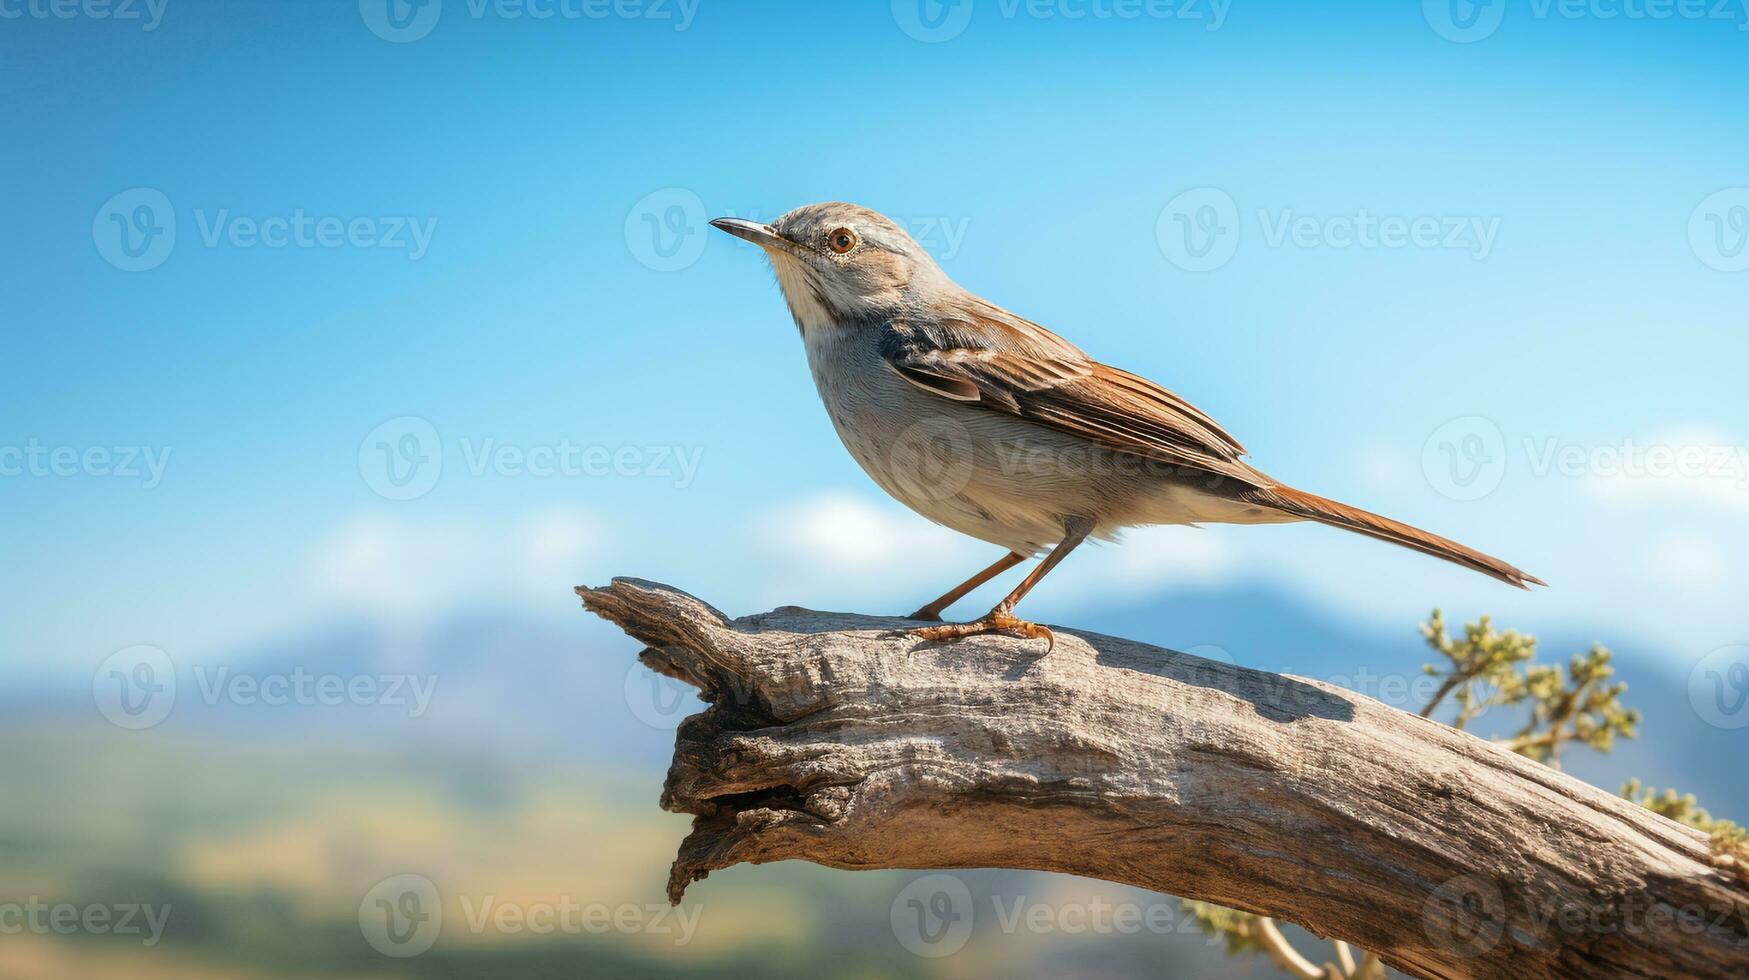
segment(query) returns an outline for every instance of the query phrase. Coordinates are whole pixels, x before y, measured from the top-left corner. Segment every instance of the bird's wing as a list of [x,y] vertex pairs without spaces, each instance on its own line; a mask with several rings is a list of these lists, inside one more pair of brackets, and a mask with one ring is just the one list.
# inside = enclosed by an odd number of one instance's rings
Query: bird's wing
[[1267,485],[1268,481],[1241,460],[1245,449],[1209,417],[1177,395],[1145,379],[1092,360],[1073,345],[1044,328],[984,302],[968,298],[937,317],[893,319],[884,325],[881,350],[891,367],[914,386],[944,398],[980,406],[1093,440],[1108,449],[1237,479],[1248,485]]

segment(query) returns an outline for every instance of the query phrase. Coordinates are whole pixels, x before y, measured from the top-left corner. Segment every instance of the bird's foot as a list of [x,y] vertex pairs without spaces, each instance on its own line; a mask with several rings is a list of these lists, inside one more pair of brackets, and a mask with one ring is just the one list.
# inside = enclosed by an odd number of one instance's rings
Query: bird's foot
[[917,621],[936,622],[941,622],[941,617],[939,611],[926,606],[918,610],[913,612],[904,618]]
[[982,618],[973,622],[947,624],[917,628],[909,631],[911,635],[925,640],[945,642],[978,635],[997,634],[1011,635],[1029,639],[1042,638],[1047,640],[1047,654],[1054,648],[1054,634],[1047,627],[1019,619],[1004,611],[994,610]]

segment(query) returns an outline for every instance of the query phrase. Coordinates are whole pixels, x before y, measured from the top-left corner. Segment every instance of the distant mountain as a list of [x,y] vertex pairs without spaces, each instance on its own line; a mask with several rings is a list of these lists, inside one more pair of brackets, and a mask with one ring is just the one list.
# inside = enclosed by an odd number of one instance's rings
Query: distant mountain
[[[182,730],[279,739],[404,739],[541,757],[560,756],[624,768],[666,766],[678,721],[703,707],[690,689],[635,665],[636,642],[589,615],[550,621],[477,610],[412,632],[363,621],[341,623],[263,645],[210,664],[178,660],[175,708],[164,724]],[[1326,680],[1409,710],[1418,710],[1428,694],[1419,667],[1430,658],[1410,623],[1387,633],[1330,615],[1275,588],[1177,591],[1084,614],[1076,624],[1090,630],[1229,659],[1243,665]],[[1710,727],[1689,705],[1686,689],[1658,666],[1652,648],[1631,637],[1609,637],[1619,675],[1631,685],[1626,700],[1646,716],[1641,738],[1621,743],[1610,758],[1576,747],[1567,756],[1568,771],[1614,792],[1628,776],[1696,793],[1714,813],[1749,818],[1749,786],[1726,760],[1740,758],[1744,733]],[[98,721],[88,682],[0,695],[0,707],[13,717],[82,715]],[[1541,635],[1540,659],[1555,664],[1588,647],[1593,637],[1570,630]],[[318,702],[323,677],[331,685],[364,677],[366,698],[343,695],[340,704]],[[265,684],[287,684],[304,677],[305,703],[267,704]],[[1478,734],[1497,734],[1512,728],[1512,717],[1483,718]]]
[[[1077,624],[1089,630],[1196,652],[1196,645],[1220,646],[1240,665],[1316,678],[1355,690],[1409,711],[1421,710],[1427,691],[1414,689],[1423,664],[1433,659],[1411,623],[1387,632],[1335,618],[1279,590],[1243,587],[1220,590],[1178,591],[1086,614]],[[1643,712],[1641,737],[1619,742],[1611,756],[1601,756],[1583,747],[1568,749],[1564,767],[1572,774],[1613,792],[1634,775],[1659,788],[1671,786],[1693,793],[1715,814],[1749,820],[1749,780],[1743,779],[1740,762],[1748,732],[1712,727],[1691,707],[1686,686],[1671,677],[1654,646],[1631,636],[1598,637],[1575,628],[1538,631],[1538,663],[1565,664],[1572,653],[1585,651],[1599,639],[1611,649],[1618,678],[1629,684],[1624,703]],[[1509,732],[1518,720],[1510,714],[1488,715],[1476,722],[1476,734],[1488,736]]]

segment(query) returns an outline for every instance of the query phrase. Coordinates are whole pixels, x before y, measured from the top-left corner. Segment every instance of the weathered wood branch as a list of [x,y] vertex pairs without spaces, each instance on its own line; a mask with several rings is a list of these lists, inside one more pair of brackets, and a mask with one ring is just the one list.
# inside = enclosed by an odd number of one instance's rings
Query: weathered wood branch
[[787,608],[731,621],[694,597],[657,584],[622,578],[604,589],[578,589],[586,606],[648,645],[640,659],[653,669],[697,686],[710,707],[681,724],[661,806],[696,817],[672,870],[668,894],[677,903],[688,884],[731,864],[799,859],[842,869],[995,867],[1057,871],[1110,880],[1270,915],[1374,952],[1405,972],[1427,977],[1749,977],[1749,895],[1713,858],[1703,834],[1461,731],[1315,680],[1268,674],[1114,638],[1060,629],[1054,653],[1039,642],[985,636],[953,644],[923,643],[901,632],[904,621]]

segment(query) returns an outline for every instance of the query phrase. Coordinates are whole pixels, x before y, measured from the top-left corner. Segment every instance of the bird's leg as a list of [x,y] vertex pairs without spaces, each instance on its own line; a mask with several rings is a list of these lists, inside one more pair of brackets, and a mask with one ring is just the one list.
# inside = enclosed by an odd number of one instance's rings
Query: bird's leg
[[1066,536],[1050,553],[1016,588],[981,619],[969,623],[940,625],[915,629],[910,632],[921,639],[942,641],[992,633],[1004,633],[1029,638],[1044,638],[1048,640],[1047,653],[1054,647],[1054,636],[1048,628],[1019,619],[1012,614],[1015,607],[1044,577],[1087,537],[1093,528],[1093,522],[1083,518],[1072,518],[1066,522]]
[[1011,552],[934,601],[924,606],[911,614],[907,618],[917,620],[939,621],[941,613],[955,602],[994,577],[1024,560],[1025,556],[1018,553]]

